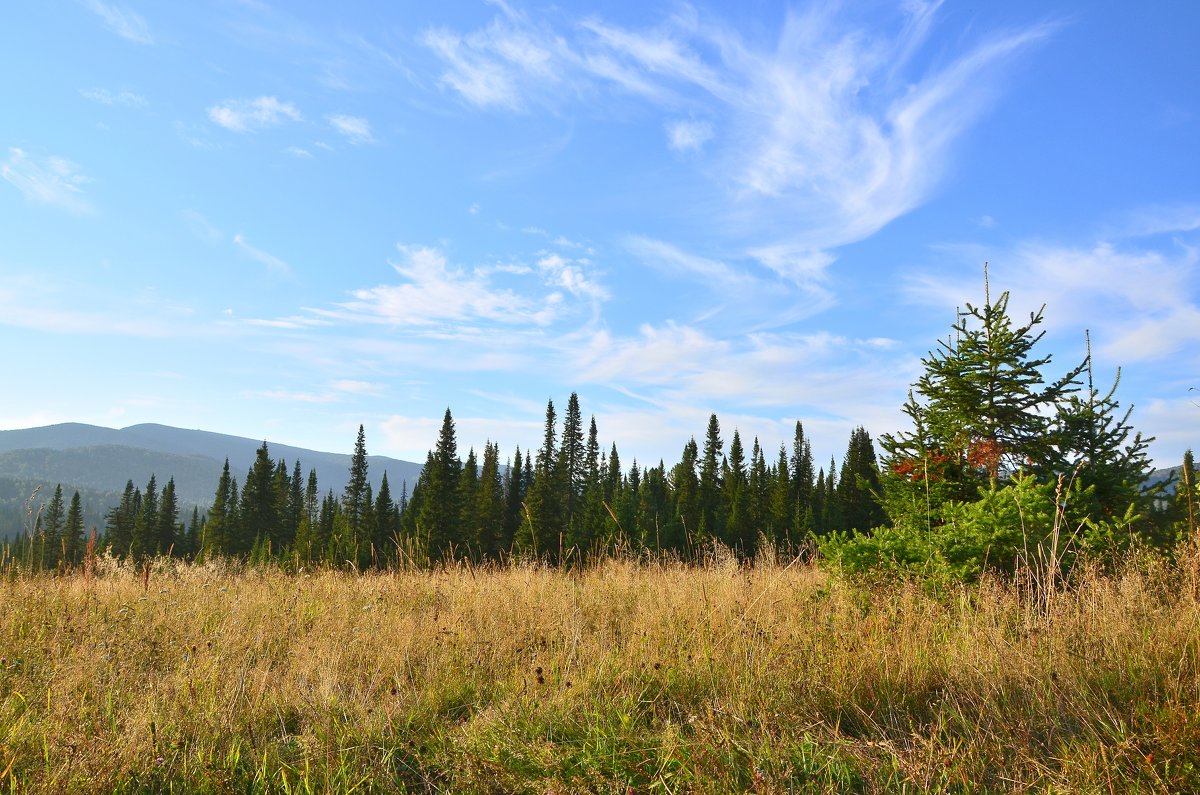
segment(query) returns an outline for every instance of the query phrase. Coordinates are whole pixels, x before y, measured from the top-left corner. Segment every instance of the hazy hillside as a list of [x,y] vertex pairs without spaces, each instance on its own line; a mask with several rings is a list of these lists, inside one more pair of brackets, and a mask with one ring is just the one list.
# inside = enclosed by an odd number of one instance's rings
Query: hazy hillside
[[[207,506],[211,500],[226,456],[234,474],[241,483],[262,441],[237,436],[151,424],[115,429],[76,423],[68,423],[37,428],[0,431],[0,537],[19,530],[23,505],[35,487],[42,485],[37,501],[48,500],[57,484],[62,483],[66,497],[79,488],[87,515],[98,517],[118,498],[128,479],[143,488],[152,473],[161,485],[173,476],[182,509],[189,513],[193,505]],[[285,458],[290,469],[298,458],[305,474],[316,468],[320,489],[340,494],[346,483],[351,455],[316,451],[267,441],[273,459]],[[369,476],[377,489],[385,470],[397,498],[405,482],[411,491],[422,465],[381,456],[369,456]]]

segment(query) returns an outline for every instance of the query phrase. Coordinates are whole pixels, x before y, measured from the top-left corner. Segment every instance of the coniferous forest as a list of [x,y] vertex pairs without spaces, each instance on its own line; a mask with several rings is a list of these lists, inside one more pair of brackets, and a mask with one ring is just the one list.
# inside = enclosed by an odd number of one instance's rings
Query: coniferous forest
[[574,392],[561,407],[548,400],[540,445],[504,451],[491,442],[462,456],[449,407],[417,483],[393,486],[385,473],[376,494],[368,480],[366,438],[360,425],[347,484],[341,494],[326,491],[301,461],[274,460],[265,441],[245,471],[227,460],[209,506],[181,516],[172,479],[160,484],[153,474],[143,488],[130,480],[93,538],[85,537],[77,493],[68,502],[60,486],[5,556],[11,564],[40,569],[79,565],[88,548],[139,562],[159,555],[199,561],[222,557],[301,568],[348,566],[357,570],[453,563],[536,561],[575,567],[614,554],[651,555],[696,562],[721,546],[747,561],[765,547],[785,556],[821,554],[852,571],[895,568],[953,580],[974,580],[986,567],[1006,572],[1049,553],[1064,570],[1079,556],[1109,559],[1134,547],[1169,552],[1195,520],[1195,467],[1188,450],[1179,482],[1150,483],[1146,444],[1115,397],[1120,373],[1110,387],[1097,382],[1089,345],[1082,361],[1062,367],[1039,351],[1041,312],[1019,321],[1009,315],[1007,293],[961,311],[951,333],[923,358],[924,371],[903,407],[911,427],[883,434],[876,443],[863,426],[852,430],[841,458],[815,458],[801,420],[777,450],[725,427],[714,413],[700,438],[687,439],[677,463],[622,462],[617,443],[602,443],[595,417],[586,418]]

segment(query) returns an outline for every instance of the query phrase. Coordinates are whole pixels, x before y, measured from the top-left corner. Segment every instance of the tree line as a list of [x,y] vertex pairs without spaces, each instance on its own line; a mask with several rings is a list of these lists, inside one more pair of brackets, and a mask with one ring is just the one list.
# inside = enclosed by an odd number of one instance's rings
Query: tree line
[[[1174,497],[1148,481],[1147,440],[1134,431],[1115,397],[1119,376],[1107,392],[1094,384],[1091,352],[1059,377],[1045,377],[1052,357],[1037,355],[1041,311],[1018,323],[1009,314],[1007,292],[994,301],[986,292],[984,304],[961,311],[950,335],[923,359],[924,371],[903,407],[912,427],[881,437],[882,461],[866,429],[852,430],[841,463],[817,464],[802,423],[797,420],[792,441],[768,452],[755,437],[748,447],[736,428],[726,443],[718,417],[711,414],[701,444],[690,438],[676,464],[623,465],[615,443],[602,450],[594,415],[585,425],[577,394],[571,393],[560,421],[555,403],[548,400],[542,442],[536,451],[515,448],[506,458],[492,441],[461,456],[449,407],[417,482],[394,496],[385,472],[377,494],[368,479],[365,434],[360,425],[343,493],[321,492],[314,469],[305,475],[300,461],[273,460],[264,441],[239,486],[227,459],[207,511],[194,510],[186,526],[181,522],[172,479],[159,491],[153,475],[143,490],[128,482],[119,504],[108,512],[98,547],[139,561],[161,554],[197,560],[220,556],[259,562],[378,568],[402,564],[528,559],[571,565],[616,552],[651,552],[693,561],[719,544],[750,560],[764,543],[787,553],[814,549],[852,570],[882,567],[936,568],[958,579],[974,577],[987,565],[1004,568],[1068,523],[1073,551],[1108,553],[1139,543],[1167,550],[1195,527],[1196,473],[1190,450]],[[26,559],[43,567],[78,563],[83,543],[77,493],[64,512],[61,485],[22,546]]]

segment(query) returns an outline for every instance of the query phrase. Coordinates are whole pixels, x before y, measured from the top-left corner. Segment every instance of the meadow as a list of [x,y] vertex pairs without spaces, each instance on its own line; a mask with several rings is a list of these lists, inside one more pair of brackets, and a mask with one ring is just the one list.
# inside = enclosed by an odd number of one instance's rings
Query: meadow
[[1184,792],[1200,790],[1200,614],[1191,559],[1132,558],[1113,572],[1079,566],[1066,586],[1040,599],[1020,579],[932,589],[911,581],[857,582],[807,562],[773,560],[768,552],[751,568],[719,553],[702,566],[615,559],[579,571],[529,565],[362,573],[257,569],[219,562],[195,566],[164,559],[143,571],[107,558],[87,573],[0,578],[0,792],[496,792],[552,793],[825,792]]

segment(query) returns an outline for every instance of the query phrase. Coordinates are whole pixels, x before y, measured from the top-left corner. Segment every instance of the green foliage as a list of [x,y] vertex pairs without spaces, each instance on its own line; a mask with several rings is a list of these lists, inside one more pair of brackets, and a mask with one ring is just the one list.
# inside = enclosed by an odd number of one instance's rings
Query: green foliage
[[1094,486],[1085,486],[1078,480],[1040,481],[1033,475],[1018,475],[1003,486],[994,481],[981,489],[973,502],[951,501],[939,507],[933,528],[910,522],[878,527],[869,534],[835,533],[821,543],[821,552],[852,576],[872,572],[910,573],[935,581],[975,581],[987,570],[1010,576],[1022,564],[1042,565],[1048,561],[1065,574],[1081,554],[1114,561],[1138,541],[1132,529],[1138,518],[1131,510],[1111,521],[1095,521],[1087,513],[1094,496]]

